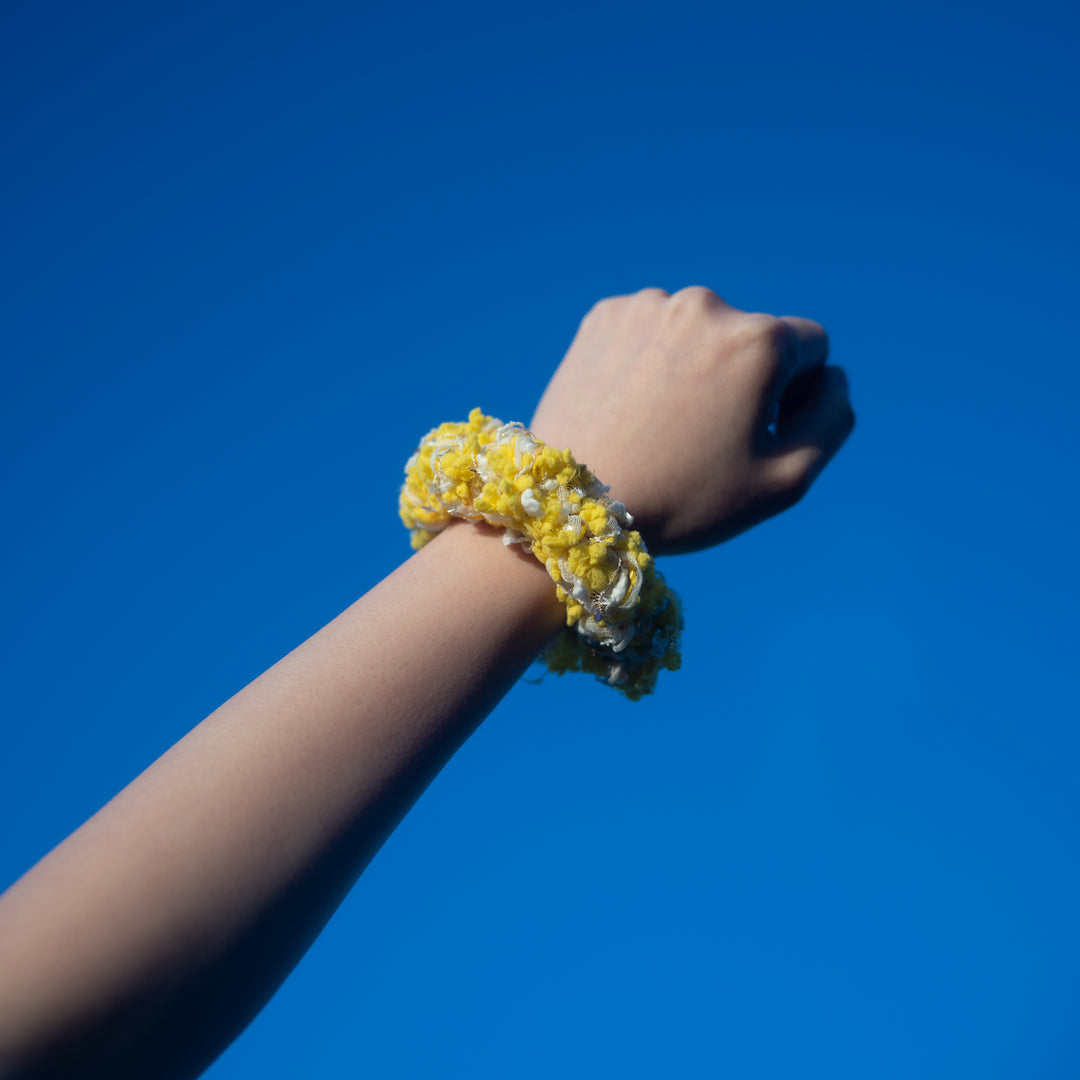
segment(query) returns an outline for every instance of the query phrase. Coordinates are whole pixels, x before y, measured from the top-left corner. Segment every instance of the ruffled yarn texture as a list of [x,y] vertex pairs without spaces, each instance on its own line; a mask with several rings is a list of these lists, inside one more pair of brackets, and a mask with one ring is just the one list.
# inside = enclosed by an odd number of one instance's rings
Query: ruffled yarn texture
[[660,668],[676,669],[680,666],[679,639],[682,623],[679,601],[653,563],[625,505],[608,497],[607,488],[567,450],[558,450],[543,443],[519,423],[505,424],[475,408],[466,422],[446,422],[427,434],[407,463],[398,509],[415,548],[420,548],[456,519],[479,521],[504,529],[504,543],[519,543],[542,562],[555,583],[558,599],[565,604],[568,632],[551,643],[542,657],[555,673],[580,670],[596,675],[634,700],[652,691]]

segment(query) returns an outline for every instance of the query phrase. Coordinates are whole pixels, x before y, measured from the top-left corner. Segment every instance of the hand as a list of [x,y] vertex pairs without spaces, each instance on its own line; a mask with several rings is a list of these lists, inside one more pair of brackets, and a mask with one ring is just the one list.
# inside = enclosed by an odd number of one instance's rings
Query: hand
[[826,366],[828,339],[821,325],[806,319],[747,313],[731,307],[710,290],[693,286],[670,295],[659,288],[602,300],[586,315],[569,350],[546,389],[530,425],[537,435],[558,448],[570,448],[628,508],[653,554],[693,551],[722,542],[798,502],[853,429],[854,419],[843,370]]

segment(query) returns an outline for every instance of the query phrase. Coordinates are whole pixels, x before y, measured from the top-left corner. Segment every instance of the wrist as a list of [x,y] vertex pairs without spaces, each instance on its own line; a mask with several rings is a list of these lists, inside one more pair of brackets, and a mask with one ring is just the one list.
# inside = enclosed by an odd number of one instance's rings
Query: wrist
[[519,545],[538,559],[555,585],[556,598],[564,605],[568,632],[543,653],[546,665],[557,674],[579,670],[599,676],[633,700],[652,692],[659,669],[679,667],[678,639],[682,624],[679,602],[656,569],[628,510],[587,467],[578,464],[570,450],[550,447],[517,422],[505,424],[475,408],[466,422],[446,422],[426,434],[407,463],[398,508],[415,549],[422,549],[456,520],[487,523],[500,529],[506,545]]
[[533,653],[538,652],[565,626],[565,608],[557,599],[552,581],[543,564],[519,546],[504,544],[502,531],[483,523],[455,521],[409,561],[438,560],[443,566],[444,581],[456,583],[457,599],[463,605],[476,601],[487,617],[531,644]]

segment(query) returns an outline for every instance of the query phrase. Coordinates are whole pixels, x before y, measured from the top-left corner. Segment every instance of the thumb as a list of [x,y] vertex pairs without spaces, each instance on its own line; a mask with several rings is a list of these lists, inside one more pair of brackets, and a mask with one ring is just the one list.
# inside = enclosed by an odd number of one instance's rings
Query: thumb
[[850,402],[847,376],[842,368],[826,366],[804,374],[793,380],[781,401],[777,418],[775,443],[768,470],[777,488],[789,490],[794,502],[805,493],[818,475],[840,448],[855,426],[855,415]]

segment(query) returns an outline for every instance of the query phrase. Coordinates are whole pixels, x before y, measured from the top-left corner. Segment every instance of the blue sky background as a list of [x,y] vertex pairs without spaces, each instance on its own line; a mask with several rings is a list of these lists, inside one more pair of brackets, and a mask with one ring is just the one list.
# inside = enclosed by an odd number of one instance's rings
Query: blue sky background
[[421,800],[280,994],[208,1075],[500,1078],[710,1076],[749,1078],[1072,1077],[1080,1074],[1076,525],[1078,7],[1063,3],[445,4],[7,3],[0,18],[3,199],[0,203],[0,487],[4,576],[0,652],[7,703],[0,733],[0,885],[11,881],[204,715],[370,587],[409,552],[394,506],[403,461],[426,428],[479,406],[506,419],[525,419],[585,311],[604,294],[705,283],[738,306],[821,319],[851,380],[859,430],[803,505],[715,552],[668,561],[663,570],[686,599],[685,669],[636,706],[583,678],[519,686]]

